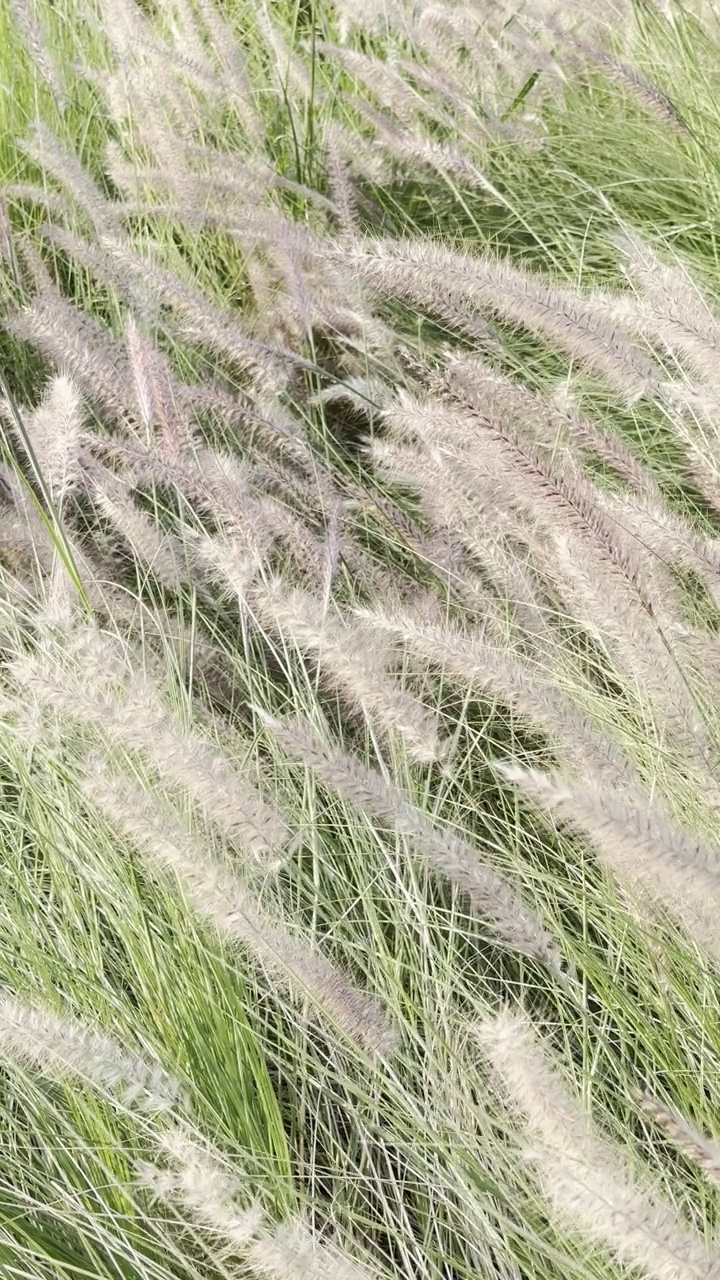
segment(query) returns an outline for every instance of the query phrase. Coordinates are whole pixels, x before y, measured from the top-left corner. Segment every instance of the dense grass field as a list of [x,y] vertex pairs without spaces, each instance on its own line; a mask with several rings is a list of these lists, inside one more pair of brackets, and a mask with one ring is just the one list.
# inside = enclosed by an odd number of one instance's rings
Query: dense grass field
[[16,1280],[371,1280],[719,1280],[720,1256],[720,10],[714,2],[347,0],[0,0],[0,1270]]

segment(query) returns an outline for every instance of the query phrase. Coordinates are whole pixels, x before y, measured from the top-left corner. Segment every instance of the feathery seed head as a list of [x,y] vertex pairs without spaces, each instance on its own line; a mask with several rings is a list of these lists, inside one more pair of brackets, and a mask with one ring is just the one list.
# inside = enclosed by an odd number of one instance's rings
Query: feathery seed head
[[599,1244],[618,1261],[632,1267],[649,1280],[710,1280],[720,1273],[720,1256],[707,1248],[700,1234],[686,1223],[657,1187],[639,1187],[617,1148],[594,1132],[588,1117],[551,1060],[550,1051],[540,1045],[526,1017],[506,1011],[476,1028],[478,1041],[511,1105],[520,1113],[522,1131],[530,1146],[532,1165],[545,1197],[565,1228]]
[[125,1105],[151,1111],[165,1111],[173,1109],[181,1099],[181,1086],[158,1065],[132,1055],[102,1033],[85,1027],[73,1019],[60,1017],[51,1011],[32,1008],[7,995],[0,998],[0,1052],[21,1063],[27,1063],[51,1076],[75,1075],[112,1094]]
[[355,986],[323,954],[270,918],[260,907],[251,891],[215,860],[178,822],[173,822],[139,788],[112,776],[101,763],[95,763],[84,787],[88,797],[122,833],[140,847],[150,864],[173,873],[191,905],[223,935],[247,947],[283,987],[316,1004],[343,1033],[373,1055],[388,1055],[397,1047],[397,1032],[378,1002]]

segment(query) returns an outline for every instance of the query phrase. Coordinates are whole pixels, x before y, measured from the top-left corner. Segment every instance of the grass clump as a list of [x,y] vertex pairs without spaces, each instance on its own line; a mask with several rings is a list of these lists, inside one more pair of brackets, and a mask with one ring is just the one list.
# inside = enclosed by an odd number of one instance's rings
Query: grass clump
[[0,11],[8,86],[1,148],[0,285],[3,294],[0,512],[0,1036],[1,1258],[9,1273],[49,1277],[472,1277],[709,1279],[720,1274],[717,1215],[718,1063],[720,485],[714,73],[720,25],[711,7],[410,4],[257,6],[204,0],[11,2]]

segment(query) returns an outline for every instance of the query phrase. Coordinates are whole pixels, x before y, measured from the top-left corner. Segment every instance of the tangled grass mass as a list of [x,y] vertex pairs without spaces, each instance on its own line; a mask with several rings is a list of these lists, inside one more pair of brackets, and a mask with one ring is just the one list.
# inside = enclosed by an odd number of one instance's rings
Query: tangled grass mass
[[156,0],[0,0],[0,1270],[20,1280],[720,1280],[720,10],[713,0]]

